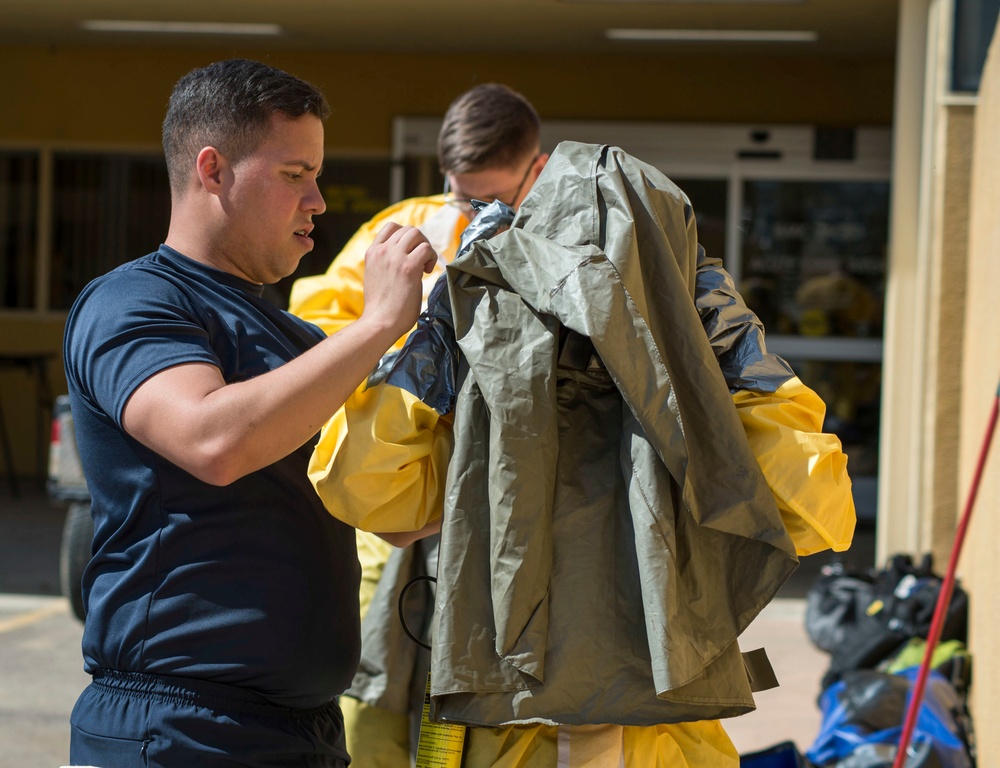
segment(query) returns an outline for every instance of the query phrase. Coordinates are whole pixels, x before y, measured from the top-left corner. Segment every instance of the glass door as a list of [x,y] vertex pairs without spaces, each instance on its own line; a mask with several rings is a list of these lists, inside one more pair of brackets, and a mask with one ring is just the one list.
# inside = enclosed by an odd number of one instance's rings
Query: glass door
[[859,518],[873,520],[876,513],[879,423],[881,392],[882,326],[889,219],[889,181],[861,180],[789,180],[755,179],[742,181],[739,288],[746,301],[766,325],[768,349],[786,358],[801,379],[821,396],[827,405],[825,429],[838,435],[848,456]]

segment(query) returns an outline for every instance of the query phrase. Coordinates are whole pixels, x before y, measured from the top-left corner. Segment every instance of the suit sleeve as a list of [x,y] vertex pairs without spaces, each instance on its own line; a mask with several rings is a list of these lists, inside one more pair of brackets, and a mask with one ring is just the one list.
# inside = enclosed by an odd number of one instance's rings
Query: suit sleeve
[[323,430],[310,462],[309,476],[328,511],[338,519],[354,527],[371,532],[392,532],[417,530],[441,516],[446,472],[452,449],[451,417],[442,416],[407,391],[389,384],[382,384],[369,389],[359,388]]
[[842,552],[851,546],[856,520],[856,514],[847,467],[847,458],[836,435],[821,432],[826,407],[819,396],[794,376],[771,394],[739,389],[732,396],[753,452],[776,501],[784,523],[800,557],[829,549]]

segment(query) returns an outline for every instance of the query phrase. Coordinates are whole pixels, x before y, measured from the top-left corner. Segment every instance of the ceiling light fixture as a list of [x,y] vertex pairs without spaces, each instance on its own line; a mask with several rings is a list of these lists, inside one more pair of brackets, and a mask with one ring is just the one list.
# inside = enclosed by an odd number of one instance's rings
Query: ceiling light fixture
[[749,42],[754,43],[773,42],[790,43],[815,42],[819,35],[813,31],[759,30],[708,30],[686,29],[607,29],[606,34],[607,38],[613,40],[643,41],[694,42]]
[[261,36],[274,36],[282,34],[282,29],[278,24],[256,23],[230,23],[123,20],[85,20],[81,22],[82,28],[89,31],[106,32],[173,34],[240,35]]

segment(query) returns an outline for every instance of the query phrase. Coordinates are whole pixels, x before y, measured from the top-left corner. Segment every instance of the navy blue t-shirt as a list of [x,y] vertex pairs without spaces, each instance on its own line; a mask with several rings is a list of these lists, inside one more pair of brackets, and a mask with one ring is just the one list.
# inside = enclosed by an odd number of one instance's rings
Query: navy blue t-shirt
[[323,332],[262,299],[262,287],[192,260],[165,246],[90,282],[74,304],[65,329],[64,357],[78,445],[90,491],[96,528],[93,559],[84,575],[84,595],[88,610],[83,642],[85,669],[103,668],[190,677],[246,687],[285,707],[310,708],[327,703],[349,686],[359,659],[359,571],[354,531],[328,514],[306,476],[312,442],[285,458],[222,488],[204,483],[132,439],[121,427],[123,406],[139,385],[158,372],[180,363],[201,362],[219,367],[227,384],[248,379],[279,367],[321,341]]

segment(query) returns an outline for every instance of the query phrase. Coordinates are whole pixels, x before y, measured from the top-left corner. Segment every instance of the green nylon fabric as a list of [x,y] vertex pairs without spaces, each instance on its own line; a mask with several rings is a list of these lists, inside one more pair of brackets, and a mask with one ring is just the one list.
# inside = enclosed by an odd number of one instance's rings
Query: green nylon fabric
[[486,726],[519,722],[651,724],[736,716],[754,708],[736,639],[798,565],[793,546],[749,446],[694,302],[698,252],[695,219],[688,199],[665,175],[616,148],[565,142],[556,149],[508,231],[475,245],[448,268],[450,299],[462,358],[440,552],[432,661],[432,699],[436,717]]

